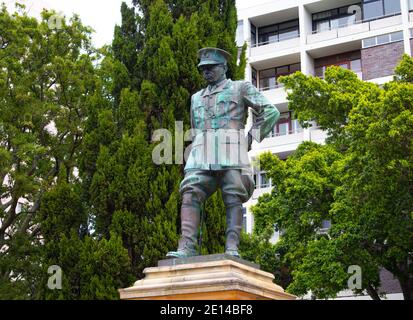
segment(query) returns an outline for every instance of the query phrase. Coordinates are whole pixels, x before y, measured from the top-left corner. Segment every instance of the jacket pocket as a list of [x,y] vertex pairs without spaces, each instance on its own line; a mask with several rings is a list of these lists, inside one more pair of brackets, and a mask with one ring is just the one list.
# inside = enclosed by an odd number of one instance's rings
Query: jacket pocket
[[227,120],[228,121],[233,120],[237,120],[241,121],[243,119],[244,113],[240,105],[239,98],[240,97],[229,95],[222,95],[218,97],[217,102],[217,114],[222,118]]
[[203,128],[202,123],[204,123],[205,115],[205,109],[203,105],[202,104],[198,104],[193,107],[193,111],[194,123],[195,128]]

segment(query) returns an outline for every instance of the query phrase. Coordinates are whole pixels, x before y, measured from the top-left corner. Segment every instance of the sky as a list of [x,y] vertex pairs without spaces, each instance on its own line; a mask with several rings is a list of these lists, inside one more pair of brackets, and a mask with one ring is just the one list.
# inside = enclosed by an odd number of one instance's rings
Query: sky
[[120,7],[122,2],[125,2],[129,5],[131,5],[131,0],[0,0],[0,3],[5,2],[9,10],[13,9],[16,2],[26,5],[26,9],[30,15],[40,17],[41,8],[53,9],[69,18],[75,13],[79,15],[83,23],[93,28],[95,32],[92,36],[93,43],[96,47],[100,47],[106,44],[110,44],[113,37],[114,26],[121,23]]

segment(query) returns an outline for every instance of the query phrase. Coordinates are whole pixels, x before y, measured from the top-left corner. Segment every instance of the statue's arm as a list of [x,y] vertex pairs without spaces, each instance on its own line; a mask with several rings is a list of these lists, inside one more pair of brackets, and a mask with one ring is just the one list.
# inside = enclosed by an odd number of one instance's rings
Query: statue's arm
[[258,89],[249,82],[243,82],[241,93],[245,106],[253,109],[254,118],[252,127],[248,133],[248,140],[249,148],[253,139],[260,143],[271,131],[280,117],[280,113],[276,106],[271,103]]

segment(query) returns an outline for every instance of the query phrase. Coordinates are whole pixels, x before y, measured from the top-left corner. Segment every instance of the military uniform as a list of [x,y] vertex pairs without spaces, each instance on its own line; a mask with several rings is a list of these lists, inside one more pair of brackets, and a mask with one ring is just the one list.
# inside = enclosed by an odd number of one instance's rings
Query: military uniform
[[[271,131],[279,116],[279,112],[251,83],[243,81],[232,81],[226,78],[214,88],[206,88],[193,95],[191,101],[191,125],[194,130],[194,136],[191,150],[185,168],[185,178],[181,184],[181,193],[196,192],[200,202],[205,201],[211,193],[215,192],[216,185],[204,174],[217,175],[217,171],[233,171],[234,181],[226,179],[221,187],[225,204],[244,203],[250,198],[254,189],[254,185],[249,171],[250,167],[248,158],[247,141],[244,131],[244,126],[248,112],[248,106],[254,110],[254,123],[250,132],[260,132],[255,138],[260,141]],[[240,178],[235,178],[235,172],[239,172]],[[226,189],[226,182],[233,185]],[[234,197],[238,199],[226,199]]]
[[[177,253],[172,251],[166,256],[177,257],[196,255],[194,248],[197,238],[197,230],[200,219],[200,205],[220,187],[224,202],[227,210],[226,253],[238,256],[237,250],[242,224],[242,203],[246,202],[251,197],[255,187],[251,175],[248,157],[248,144],[244,129],[249,107],[253,109],[254,119],[249,135],[259,142],[270,132],[279,118],[280,112],[249,82],[225,79],[214,86],[210,86],[194,94],[191,99],[191,126],[193,130],[193,138],[192,147],[185,168],[185,177],[180,186],[183,202],[181,213],[182,227],[182,235]],[[227,53],[215,48],[208,48],[200,50],[201,65],[208,64],[226,63]]]

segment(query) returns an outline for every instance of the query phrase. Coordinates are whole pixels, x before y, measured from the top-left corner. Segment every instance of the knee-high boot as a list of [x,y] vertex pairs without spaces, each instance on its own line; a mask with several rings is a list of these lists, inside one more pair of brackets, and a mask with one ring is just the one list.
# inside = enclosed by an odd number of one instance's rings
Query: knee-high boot
[[198,236],[198,229],[200,222],[200,207],[196,202],[190,205],[186,204],[182,205],[181,210],[181,238],[180,238],[177,251],[168,252],[166,256],[172,258],[184,258],[198,255],[197,254],[196,247]]
[[234,205],[236,206],[227,207],[226,211],[227,219],[226,240],[225,253],[239,258],[238,247],[240,240],[240,236],[242,228],[243,216],[242,209],[242,205]]

